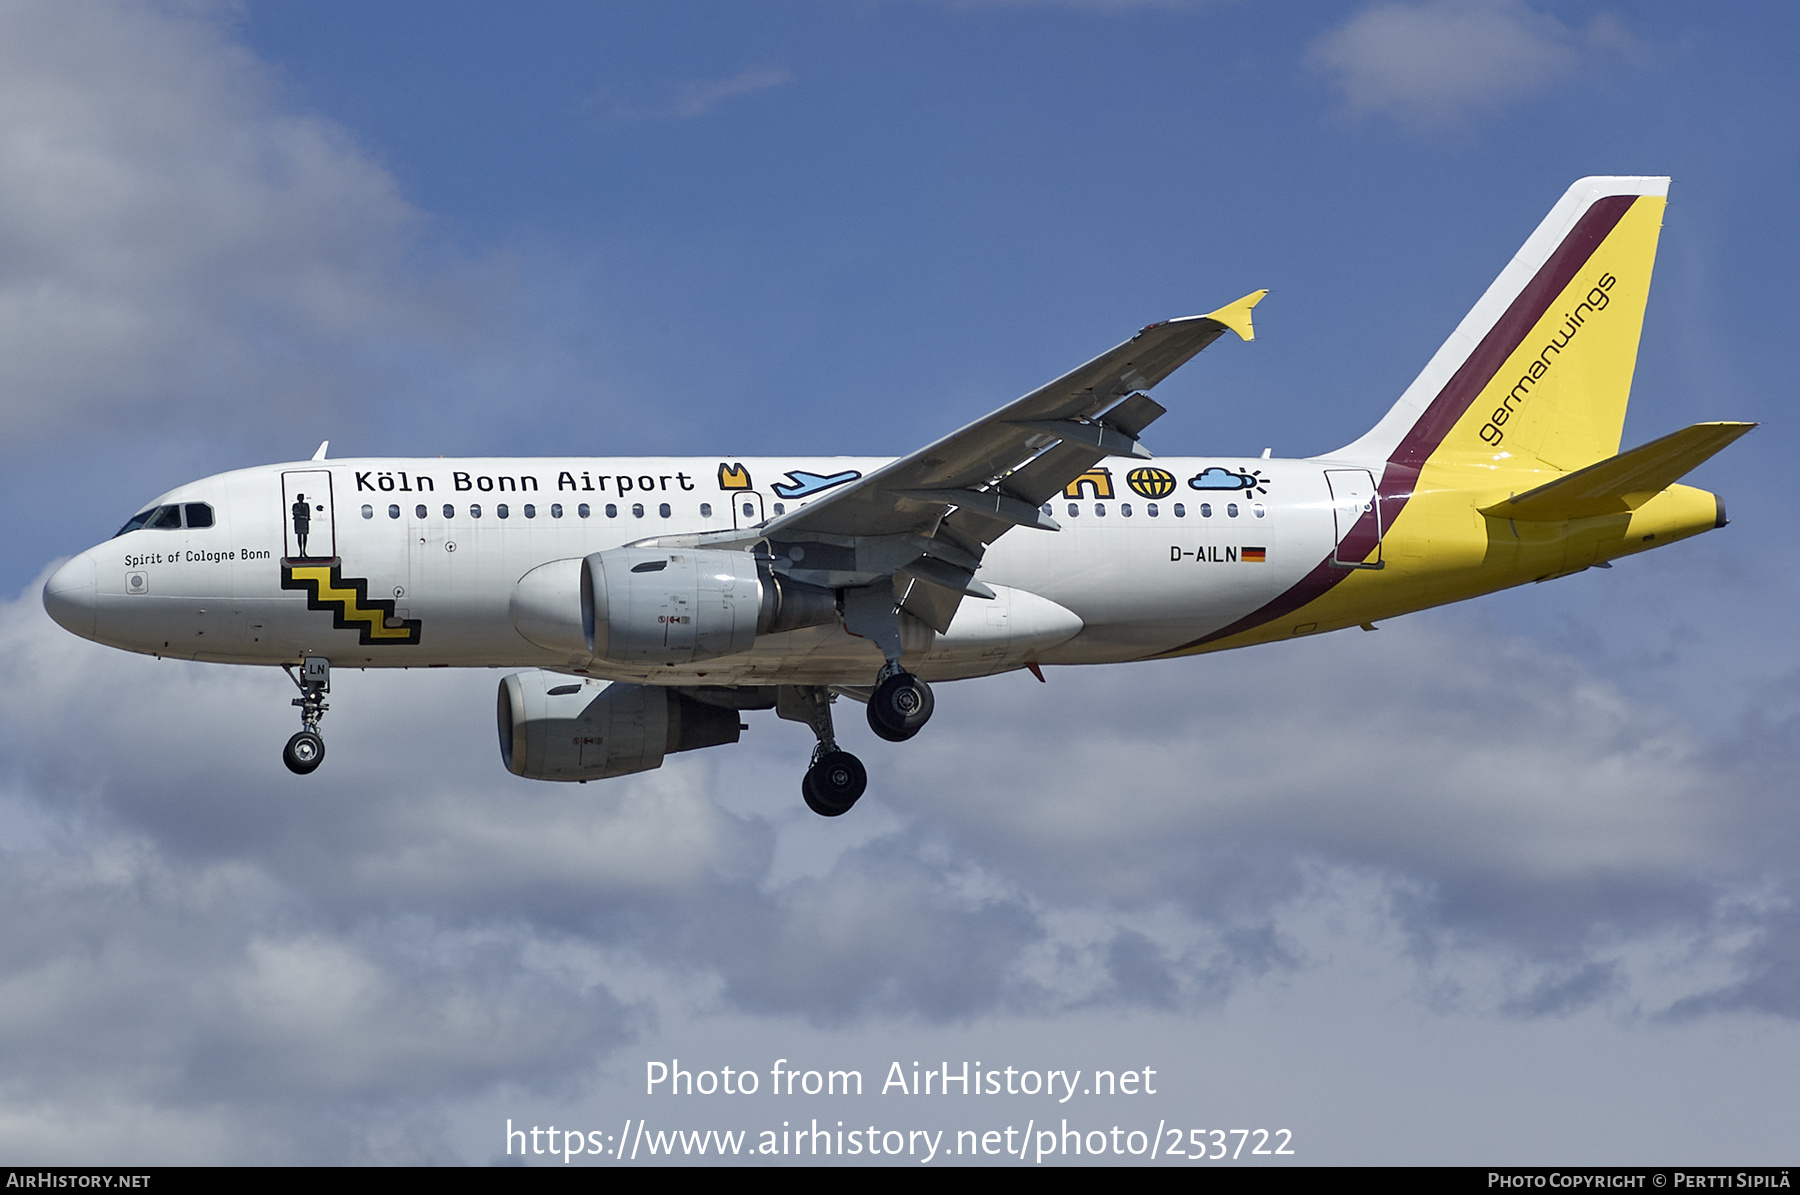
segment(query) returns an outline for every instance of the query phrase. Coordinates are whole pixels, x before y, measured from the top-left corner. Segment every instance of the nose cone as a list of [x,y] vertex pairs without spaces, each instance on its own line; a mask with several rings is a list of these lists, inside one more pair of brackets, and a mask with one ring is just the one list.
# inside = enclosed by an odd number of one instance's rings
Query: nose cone
[[43,593],[43,603],[48,614],[59,624],[76,635],[92,639],[95,633],[97,608],[96,567],[92,557],[84,553],[73,558],[56,571],[46,583]]

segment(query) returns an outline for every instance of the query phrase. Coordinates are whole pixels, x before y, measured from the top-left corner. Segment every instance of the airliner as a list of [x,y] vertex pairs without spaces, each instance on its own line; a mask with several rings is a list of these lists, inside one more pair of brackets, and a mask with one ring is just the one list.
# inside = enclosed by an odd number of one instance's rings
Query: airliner
[[816,814],[840,816],[865,793],[867,769],[836,742],[833,711],[839,697],[863,704],[873,733],[896,743],[917,735],[933,714],[932,684],[1025,669],[1159,659],[1321,634],[1611,563],[1727,524],[1720,499],[1677,480],[1756,425],[1702,422],[1621,453],[1620,441],[1669,179],[1595,176],[1574,183],[1381,421],[1349,446],[1309,459],[1151,457],[1140,436],[1165,410],[1148,392],[1227,331],[1249,342],[1259,290],[1205,315],[1166,320],[985,417],[905,457],[329,459],[325,443],[310,460],[231,471],[178,487],[136,513],[113,538],[66,561],[44,585],[44,607],[67,630],[100,643],[160,657],[284,667],[297,687],[301,726],[282,752],[287,768],[304,775],[319,767],[332,668],[501,667],[496,709],[502,762],[521,778],[584,782],[659,768],[668,754],[738,742],[747,710],[805,723],[817,738],[801,795]]

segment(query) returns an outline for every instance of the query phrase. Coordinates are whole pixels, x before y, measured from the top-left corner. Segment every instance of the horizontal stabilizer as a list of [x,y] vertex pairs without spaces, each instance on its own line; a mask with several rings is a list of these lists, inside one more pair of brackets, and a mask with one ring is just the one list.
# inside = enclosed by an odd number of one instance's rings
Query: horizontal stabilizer
[[1756,423],[1718,422],[1697,424],[1576,471],[1521,494],[1480,509],[1483,515],[1527,521],[1558,521],[1630,512],[1755,427]]

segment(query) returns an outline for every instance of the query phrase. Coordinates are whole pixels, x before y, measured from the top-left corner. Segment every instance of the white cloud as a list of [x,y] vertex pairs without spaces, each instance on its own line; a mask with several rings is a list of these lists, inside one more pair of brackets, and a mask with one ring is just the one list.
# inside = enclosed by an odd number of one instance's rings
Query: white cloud
[[793,74],[783,66],[764,65],[749,67],[728,78],[717,80],[700,80],[684,82],[677,87],[671,100],[664,104],[648,106],[621,104],[613,106],[613,116],[623,120],[666,119],[691,120],[705,115],[726,101],[785,86],[793,81]]
[[490,673],[343,673],[325,727],[333,753],[314,777],[289,777],[275,758],[294,716],[278,673],[145,660],[75,640],[48,622],[33,591],[0,608],[0,732],[11,837],[0,879],[0,1121],[48,1148],[63,1139],[35,1110],[97,1108],[93,1137],[58,1145],[60,1158],[145,1157],[135,1120],[166,1126],[157,1159],[439,1158],[452,1151],[433,1119],[511,1093],[576,1092],[606,1060],[659,1025],[722,1016],[805,1034],[954,1026],[975,1019],[1208,1011],[1346,964],[1411,974],[1415,1014],[1511,1021],[1755,1009],[1791,1017],[1785,969],[1796,939],[1780,865],[1740,831],[1748,809],[1762,816],[1758,838],[1780,843],[1795,817],[1770,825],[1743,768],[1675,723],[1552,655],[1417,623],[1198,660],[942,685],[934,725],[904,747],[874,742],[847,707],[841,733],[871,766],[872,792],[849,818],[822,823],[797,801],[805,732],[757,715],[743,744],[678,758],[658,773],[590,786],[531,785],[503,773],[492,741]]
[[324,413],[346,388],[379,368],[373,344],[449,343],[460,322],[456,292],[426,279],[414,260],[424,223],[385,171],[333,124],[284,111],[266,69],[227,38],[209,15],[103,0],[81,5],[28,1],[0,9],[0,321],[0,423],[13,446],[98,420],[158,428],[244,418],[278,424]]
[[1367,6],[1310,45],[1309,64],[1333,79],[1353,114],[1381,114],[1418,127],[1453,125],[1541,93],[1571,77],[1593,51],[1621,46],[1627,40],[1616,20],[1598,17],[1584,30],[1573,29],[1551,15],[1534,10],[1520,0],[1428,0],[1412,3],[1389,0]]

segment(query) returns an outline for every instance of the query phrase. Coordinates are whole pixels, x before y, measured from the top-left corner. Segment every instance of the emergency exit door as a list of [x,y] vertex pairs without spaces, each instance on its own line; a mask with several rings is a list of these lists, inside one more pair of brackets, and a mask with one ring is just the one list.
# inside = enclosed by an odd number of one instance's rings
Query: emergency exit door
[[1336,538],[1332,564],[1346,568],[1382,568],[1381,541],[1383,532],[1375,484],[1371,472],[1365,469],[1334,469],[1325,472],[1332,497]]

